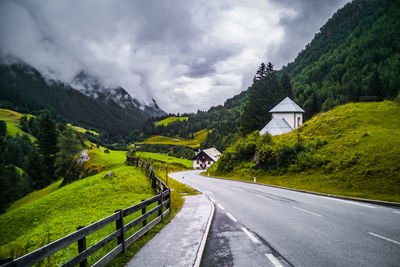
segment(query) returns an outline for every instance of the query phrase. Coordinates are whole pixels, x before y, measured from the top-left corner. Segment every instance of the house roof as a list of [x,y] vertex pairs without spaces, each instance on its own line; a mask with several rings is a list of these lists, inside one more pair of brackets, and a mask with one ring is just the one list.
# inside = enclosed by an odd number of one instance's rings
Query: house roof
[[278,135],[290,132],[293,130],[289,124],[287,123],[285,119],[277,118],[275,118],[271,120],[260,132],[261,135],[266,134],[267,132],[271,134],[272,135]]
[[218,159],[221,155],[221,153],[215,148],[208,148],[210,149],[206,149],[202,151],[209,156],[213,161],[217,161]]
[[272,109],[268,112],[282,113],[289,112],[297,112],[302,113],[306,112],[293,101],[288,97],[287,97],[283,100],[277,105]]

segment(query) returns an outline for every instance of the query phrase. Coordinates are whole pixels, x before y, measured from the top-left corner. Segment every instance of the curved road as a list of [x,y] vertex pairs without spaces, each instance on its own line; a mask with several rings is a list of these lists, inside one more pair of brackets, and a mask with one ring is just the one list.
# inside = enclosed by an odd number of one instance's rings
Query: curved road
[[[172,178],[196,188],[209,196],[216,206],[216,213],[206,248],[206,260],[210,263],[202,265],[274,266],[400,266],[400,209],[381,206],[320,196],[265,186],[201,176],[198,171],[189,171],[170,174]],[[219,258],[224,258],[225,262],[218,262]],[[211,259],[212,254],[215,259]]]

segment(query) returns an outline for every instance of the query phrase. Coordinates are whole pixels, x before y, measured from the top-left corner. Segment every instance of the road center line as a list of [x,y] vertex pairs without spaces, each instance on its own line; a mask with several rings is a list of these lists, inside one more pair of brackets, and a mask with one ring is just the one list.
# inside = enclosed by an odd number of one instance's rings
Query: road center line
[[215,200],[211,197],[208,198],[213,202],[215,202]]
[[396,244],[399,245],[400,245],[400,242],[396,241],[386,237],[382,236],[378,234],[376,234],[372,232],[369,232],[367,233],[371,235],[382,239]]
[[283,267],[283,266],[272,254],[268,253],[265,254],[272,263],[274,266],[279,267]]
[[214,193],[210,191],[204,191],[204,193],[206,193],[208,195],[213,195]]
[[301,208],[295,207],[297,206],[292,206],[293,208],[307,213],[320,217],[322,217],[322,215],[309,211]]
[[393,213],[400,214],[400,211],[393,211]]
[[222,205],[218,204],[217,205],[220,209],[225,210],[225,209]]
[[230,213],[226,213],[226,214],[232,221],[237,222],[237,219],[233,217]]
[[373,209],[377,208],[375,207],[367,204],[363,204],[352,201],[344,200],[336,198],[334,198],[324,197],[327,199],[333,200],[349,204],[365,207]]
[[242,230],[254,243],[259,244],[260,244],[260,241],[251,233],[244,227],[241,228]]

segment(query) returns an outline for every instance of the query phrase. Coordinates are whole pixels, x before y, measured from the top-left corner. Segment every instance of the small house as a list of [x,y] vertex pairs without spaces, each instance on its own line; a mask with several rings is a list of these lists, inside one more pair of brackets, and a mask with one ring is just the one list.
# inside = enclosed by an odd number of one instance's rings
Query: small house
[[204,170],[209,168],[213,163],[217,161],[221,154],[216,148],[208,148],[210,149],[201,150],[193,159],[193,168],[196,169],[202,169]]
[[303,113],[306,112],[293,101],[288,97],[287,97],[279,103],[279,104],[269,111],[272,115],[272,119],[260,132],[261,136],[262,135],[268,132],[272,135],[278,135],[290,132],[296,128],[303,124]]

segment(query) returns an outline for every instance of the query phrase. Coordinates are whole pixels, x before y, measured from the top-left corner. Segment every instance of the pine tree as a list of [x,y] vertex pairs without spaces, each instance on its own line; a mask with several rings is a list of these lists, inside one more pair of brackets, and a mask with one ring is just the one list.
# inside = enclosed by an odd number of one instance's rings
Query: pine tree
[[293,98],[292,87],[291,85],[289,76],[284,73],[281,78],[281,81],[280,81],[282,89],[284,96],[286,96],[292,99]]
[[42,173],[42,169],[40,159],[40,155],[38,150],[34,145],[29,155],[28,156],[26,170],[29,175],[31,178],[32,184],[32,188],[39,189],[43,187],[49,183],[48,179]]
[[7,132],[7,126],[5,121],[4,120],[0,120],[0,137],[6,136]]
[[[264,78],[261,80],[257,80],[248,90],[249,93],[248,102],[244,108],[241,118],[241,123],[240,130],[243,136],[256,130],[260,130],[267,122],[270,116],[268,112],[276,103],[282,100],[282,90],[275,73],[273,69],[273,65],[269,62],[264,70]],[[260,71],[260,67],[258,71]]]
[[28,120],[26,116],[24,116],[20,118],[20,127],[22,131],[29,133],[29,127]]
[[55,121],[51,117],[50,112],[46,111],[39,117],[39,125],[40,129],[38,139],[39,149],[41,156],[41,165],[43,169],[43,175],[50,181],[55,178],[54,167],[55,160],[57,151],[58,151],[57,146],[57,137],[58,135]]
[[266,67],[264,63],[261,63],[261,64],[256,72],[256,73],[253,79],[253,84],[256,83],[256,82],[264,79],[266,75]]

